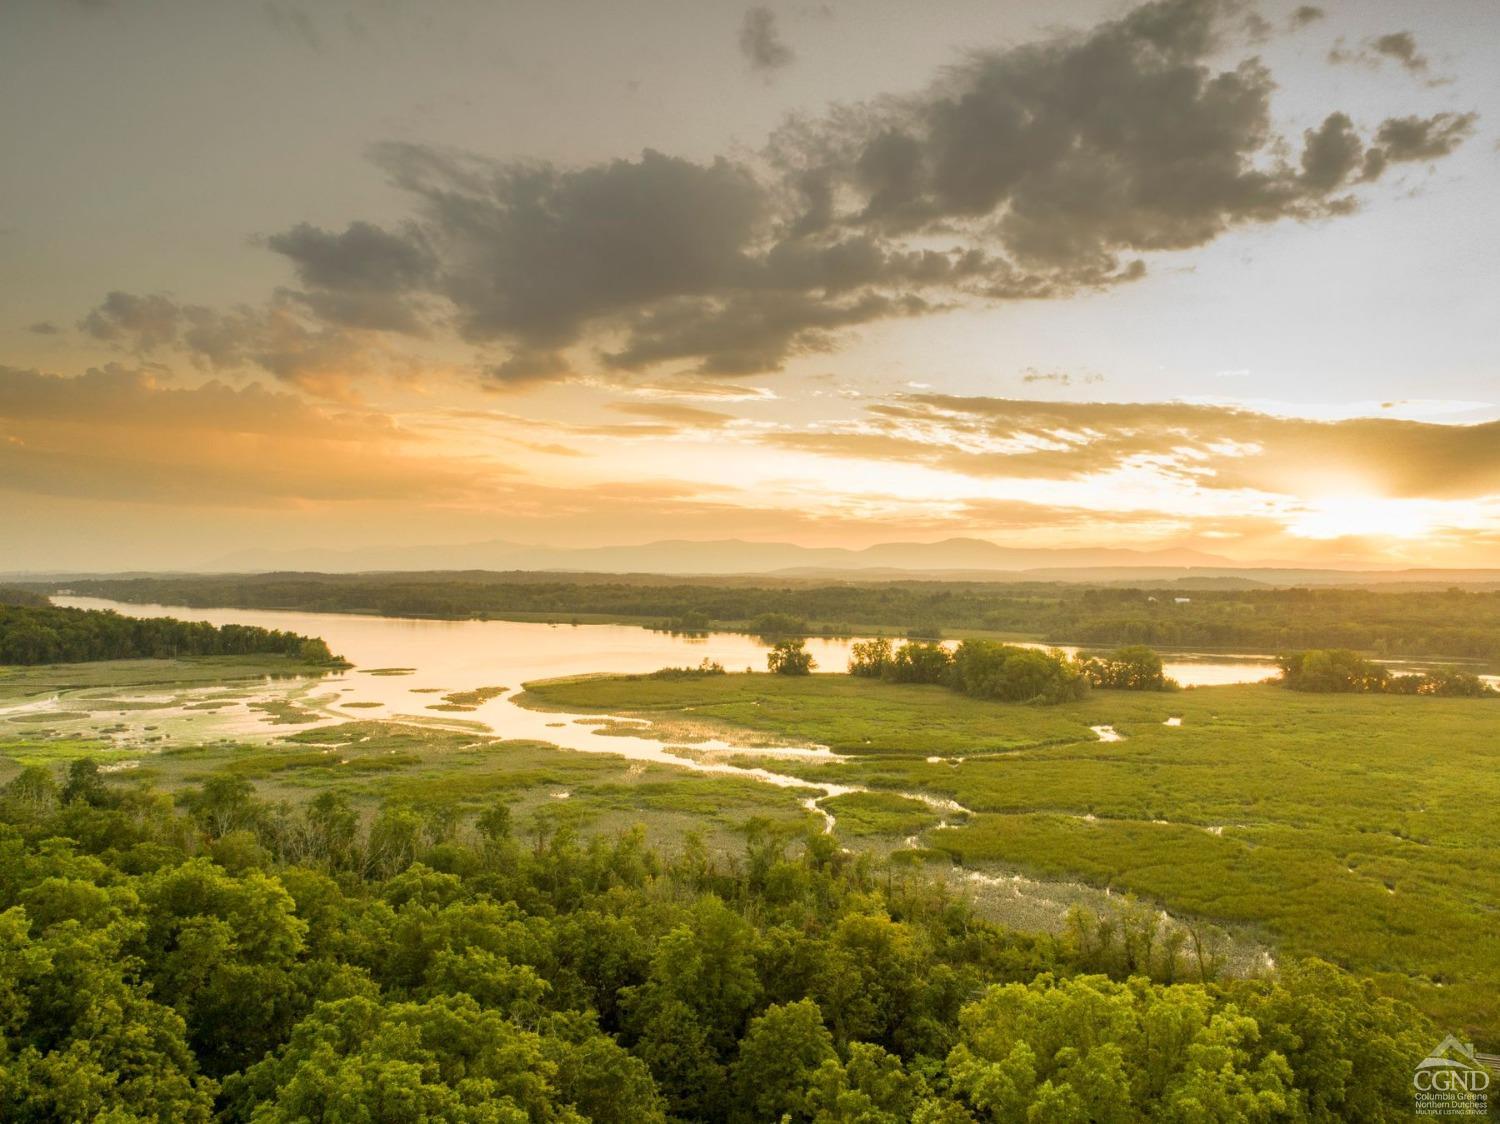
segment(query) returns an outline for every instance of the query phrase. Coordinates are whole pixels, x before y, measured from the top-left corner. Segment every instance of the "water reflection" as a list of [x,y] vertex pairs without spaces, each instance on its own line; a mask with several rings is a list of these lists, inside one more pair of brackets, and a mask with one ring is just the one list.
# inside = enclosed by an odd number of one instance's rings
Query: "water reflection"
[[[764,670],[767,645],[757,638],[737,633],[667,634],[629,625],[593,624],[569,625],[504,621],[451,621],[289,611],[128,604],[95,598],[55,597],[55,603],[82,608],[108,608],[134,617],[170,616],[221,624],[240,623],[324,637],[332,648],[364,670],[409,670],[410,675],[359,676],[360,697],[392,705],[422,686],[455,690],[478,686],[518,687],[524,681],[590,673],[643,673],[667,666],[691,666],[710,658],[731,671]],[[1213,656],[1182,653],[1167,658],[1166,672],[1184,686],[1255,682],[1275,674],[1274,663],[1268,655]],[[811,638],[806,644],[821,671],[844,671],[853,639]],[[1080,650],[1075,646],[1061,646],[1070,656]]]

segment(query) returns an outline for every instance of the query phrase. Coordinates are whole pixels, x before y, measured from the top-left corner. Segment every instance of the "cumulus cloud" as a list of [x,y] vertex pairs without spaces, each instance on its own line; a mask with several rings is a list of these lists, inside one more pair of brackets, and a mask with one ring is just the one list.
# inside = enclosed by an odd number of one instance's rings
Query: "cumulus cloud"
[[603,357],[609,367],[637,370],[675,359],[701,358],[700,370],[715,375],[749,374],[779,367],[789,353],[832,350],[832,332],[840,328],[898,315],[916,315],[927,310],[927,302],[914,295],[895,297],[868,292],[846,300],[815,300],[800,292],[775,291],[743,295],[725,303],[690,297],[656,306],[631,318],[629,344]]
[[290,259],[306,291],[296,295],[326,321],[356,328],[387,330],[419,334],[424,331],[423,320],[409,296],[428,283],[436,266],[416,227],[391,234],[367,222],[353,222],[341,233],[326,232],[305,223],[265,240],[268,247]]
[[138,295],[112,290],[101,304],[89,312],[79,323],[79,328],[98,340],[120,344],[138,353],[148,353],[176,342],[184,311],[174,300],[164,295]]
[[1426,161],[1442,158],[1452,153],[1473,131],[1477,116],[1473,113],[1458,113],[1446,112],[1425,118],[1413,116],[1387,119],[1379,128],[1376,138],[1386,158],[1392,162]]
[[[300,287],[279,300],[330,333],[301,343],[315,352],[368,341],[369,331],[421,334],[442,321],[475,346],[504,348],[510,357],[486,365],[486,385],[513,389],[571,376],[586,364],[622,375],[656,369],[720,378],[781,369],[793,357],[827,351],[858,326],[978,302],[1061,298],[1143,277],[1148,255],[1203,246],[1237,226],[1346,214],[1356,205],[1350,190],[1400,160],[1439,159],[1464,139],[1471,117],[1393,118],[1372,142],[1336,107],[1299,141],[1278,134],[1271,117],[1272,74],[1257,59],[1222,65],[1243,9],[1231,0],[1158,0],[1085,32],[967,57],[918,94],[851,105],[783,127],[759,157],[694,161],[657,152],[582,167],[495,160],[413,144],[382,144],[373,157],[415,206],[411,221],[390,228],[356,221],[337,231],[302,223],[265,241],[292,263]],[[152,343],[183,330],[184,314],[149,303],[101,311],[89,329],[104,338]]]
[[1339,487],[1398,497],[1460,498],[1500,494],[1500,422],[1456,426],[1379,417],[1320,422],[1230,407],[1177,403],[1070,403],[915,394],[874,404],[861,421],[822,429],[770,434],[762,439],[773,444],[828,455],[925,463],[970,475],[1030,479],[1082,479],[1137,465],[1198,488],[1223,489],[1249,488],[1293,496]]
[[1364,146],[1349,117],[1341,112],[1329,115],[1318,129],[1305,131],[1301,163],[1303,181],[1314,189],[1327,190],[1344,183],[1360,165],[1364,154]]
[[1423,74],[1428,70],[1429,64],[1427,58],[1420,53],[1415,37],[1411,31],[1402,31],[1379,36],[1370,41],[1370,49],[1378,55],[1396,60],[1402,67],[1415,74]]
[[1385,61],[1394,61],[1411,75],[1424,80],[1428,86],[1443,86],[1450,80],[1441,78],[1429,78],[1430,60],[1421,51],[1415,36],[1411,31],[1398,31],[1371,37],[1364,40],[1358,48],[1350,48],[1341,37],[1328,52],[1328,60],[1335,64],[1360,64],[1372,68],[1379,68]]
[[258,369],[320,393],[338,394],[351,377],[391,366],[393,359],[374,334],[299,315],[294,302],[283,296],[262,307],[241,306],[224,312],[204,305],[184,304],[165,294],[138,295],[114,290],[80,321],[80,328],[94,338],[142,358],[166,352],[182,353],[199,369],[222,372]]
[[564,357],[556,351],[530,351],[522,350],[516,352],[504,361],[486,368],[484,372],[484,385],[491,390],[513,390],[565,377],[572,373]]
[[451,157],[418,146],[394,144],[379,147],[375,156],[397,184],[419,199],[426,231],[444,264],[436,287],[453,302],[462,334],[470,340],[513,339],[532,349],[548,349],[574,342],[583,323],[628,312],[673,297],[734,288],[752,266],[746,252],[767,203],[749,171],[722,159],[704,165],[648,151],[637,161],[622,160],[574,171]]
[[746,11],[741,27],[738,40],[740,51],[753,70],[769,73],[789,65],[794,59],[794,53],[781,37],[774,12],[765,6],[755,6]]
[[1299,5],[1291,14],[1288,21],[1290,29],[1294,31],[1299,30],[1322,20],[1326,17],[1326,12],[1322,8],[1312,5]]

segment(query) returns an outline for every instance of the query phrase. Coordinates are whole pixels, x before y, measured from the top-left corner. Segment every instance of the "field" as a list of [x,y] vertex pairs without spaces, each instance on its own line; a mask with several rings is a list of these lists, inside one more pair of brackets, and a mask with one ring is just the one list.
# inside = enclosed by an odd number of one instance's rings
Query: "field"
[[[836,676],[731,675],[698,679],[588,678],[528,685],[529,695],[544,705],[630,714],[825,744],[850,760],[829,764],[777,762],[778,770],[820,780],[951,797],[974,814],[943,829],[921,825],[920,808],[900,805],[851,808],[853,830],[921,831],[921,846],[970,867],[1070,879],[1150,899],[1175,912],[1261,933],[1278,955],[1319,955],[1376,980],[1382,991],[1411,1000],[1439,1021],[1494,1047],[1500,1039],[1500,856],[1500,711],[1494,701],[1298,694],[1267,686],[1213,687],[1166,693],[1096,692],[1085,702],[1042,708],[983,703],[936,687],[906,687]],[[1090,728],[1108,725],[1123,739],[1103,742]]]

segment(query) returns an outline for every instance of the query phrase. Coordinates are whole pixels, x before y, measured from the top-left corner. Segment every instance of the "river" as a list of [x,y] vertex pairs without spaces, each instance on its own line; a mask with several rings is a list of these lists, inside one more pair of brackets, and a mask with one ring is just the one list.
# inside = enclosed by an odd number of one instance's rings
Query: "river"
[[[124,615],[208,621],[213,624],[246,624],[323,637],[332,650],[357,665],[347,680],[358,683],[359,701],[378,701],[389,706],[411,706],[414,688],[456,690],[482,686],[517,688],[526,681],[594,673],[644,673],[668,666],[691,666],[709,658],[730,670],[765,670],[767,645],[753,636],[720,632],[688,636],[658,632],[631,625],[599,624],[568,625],[496,620],[464,621],[399,618],[337,613],[134,604],[95,598],[57,596],[55,604],[86,609],[112,609]],[[1261,655],[1218,656],[1192,653],[1168,656],[1165,672],[1185,687],[1255,682],[1277,674],[1272,658]],[[806,642],[819,671],[845,671],[853,639],[811,638]],[[525,736],[511,727],[507,709],[498,698],[480,709],[485,722],[506,714],[504,736]],[[379,677],[366,674],[378,668],[410,669],[411,675]],[[1078,648],[1064,644],[1062,650],[1074,655]]]
[[[84,609],[112,609],[124,615],[254,625],[321,637],[355,667],[317,680],[315,688],[301,687],[297,703],[319,711],[325,721],[411,718],[429,724],[476,724],[502,738],[544,741],[572,750],[611,753],[635,759],[750,777],[773,784],[814,788],[822,793],[806,803],[831,818],[815,801],[855,789],[826,783],[813,784],[762,768],[746,768],[715,758],[746,746],[713,739],[693,742],[691,760],[676,745],[653,738],[646,723],[640,737],[601,733],[600,715],[539,711],[516,705],[514,697],[526,681],[595,673],[644,673],[668,666],[693,666],[708,658],[733,671],[765,668],[767,644],[744,634],[673,635],[627,625],[560,625],[530,622],[429,620],[346,614],[122,603],[98,598],[56,596],[55,604]],[[1167,672],[1186,686],[1258,681],[1275,671],[1267,658],[1226,659],[1180,657],[1167,664]],[[183,714],[203,733],[276,735],[287,729],[272,723],[271,716],[243,702],[218,712]],[[486,687],[507,689],[468,712],[449,715],[429,709],[444,693]],[[820,670],[844,671],[853,640],[813,638],[806,643]],[[756,756],[834,759],[826,746],[755,746]],[[264,698],[285,698],[293,688],[285,681],[267,684]],[[908,794],[945,812],[962,812],[954,805],[916,792]]]

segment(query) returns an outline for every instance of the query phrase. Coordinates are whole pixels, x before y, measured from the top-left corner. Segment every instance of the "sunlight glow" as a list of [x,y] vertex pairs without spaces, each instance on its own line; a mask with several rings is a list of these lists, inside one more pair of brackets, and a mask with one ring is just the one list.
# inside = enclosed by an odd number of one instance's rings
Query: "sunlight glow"
[[1315,501],[1293,516],[1287,530],[1295,536],[1310,539],[1332,539],[1344,537],[1387,537],[1403,539],[1416,539],[1431,535],[1442,516],[1436,505],[1426,501],[1390,499],[1366,496],[1346,496]]

